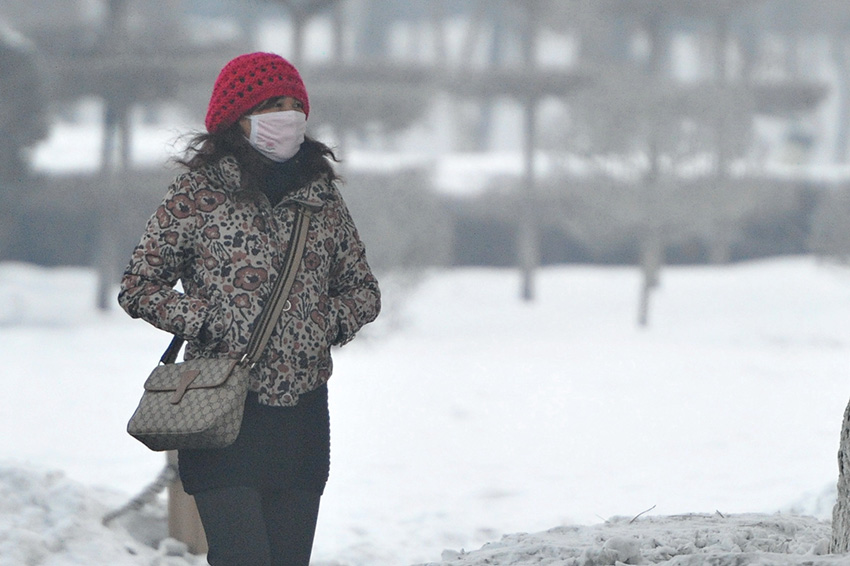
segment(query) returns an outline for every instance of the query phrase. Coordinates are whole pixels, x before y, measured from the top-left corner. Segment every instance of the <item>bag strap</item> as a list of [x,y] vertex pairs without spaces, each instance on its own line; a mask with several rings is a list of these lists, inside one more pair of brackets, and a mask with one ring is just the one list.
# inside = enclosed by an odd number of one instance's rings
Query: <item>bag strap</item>
[[279,318],[284,310],[288,310],[289,306],[288,297],[300,264],[306,244],[312,210],[299,206],[294,222],[292,233],[285,260],[271,295],[259,317],[245,353],[241,361],[256,364],[261,356]]
[[[303,254],[306,244],[312,210],[306,207],[298,206],[289,243],[282,267],[269,298],[256,322],[245,353],[239,362],[253,365],[259,360],[273,332],[275,324],[289,303],[288,296],[295,279]],[[159,362],[166,364],[174,363],[184,342],[183,338],[175,335]]]

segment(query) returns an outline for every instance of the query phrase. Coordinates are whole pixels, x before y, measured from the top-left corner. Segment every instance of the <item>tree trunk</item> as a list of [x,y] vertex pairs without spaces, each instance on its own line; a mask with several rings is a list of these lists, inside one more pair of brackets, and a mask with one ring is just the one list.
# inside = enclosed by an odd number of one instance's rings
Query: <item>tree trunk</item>
[[644,327],[648,326],[649,320],[650,302],[652,291],[658,287],[660,279],[660,270],[664,260],[663,246],[660,238],[656,232],[648,237],[645,237],[642,243],[641,250],[640,265],[642,277],[642,283],[639,307],[638,320],[639,326]]

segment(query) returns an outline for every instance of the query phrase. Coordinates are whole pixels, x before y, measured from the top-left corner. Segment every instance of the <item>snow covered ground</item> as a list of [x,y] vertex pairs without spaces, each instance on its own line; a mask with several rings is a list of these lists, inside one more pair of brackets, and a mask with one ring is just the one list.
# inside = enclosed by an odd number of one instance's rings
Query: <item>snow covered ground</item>
[[[518,300],[519,277],[508,270],[468,269],[432,273],[416,290],[403,298],[387,283],[387,311],[361,338],[337,352],[332,389],[332,471],[321,514],[314,556],[316,564],[392,566],[434,562],[447,565],[664,563],[671,564],[850,564],[850,558],[823,556],[838,469],[836,457],[842,414],[850,395],[850,269],[799,257],[720,267],[667,268],[653,302],[650,328],[635,326],[639,276],[633,268],[572,266],[543,269],[537,281],[538,301],[528,305]],[[4,362],[0,393],[0,566],[96,564],[203,564],[203,559],[181,556],[174,544],[157,550],[149,546],[162,537],[162,504],[104,528],[99,519],[155,479],[165,458],[146,449],[123,432],[147,374],[169,337],[118,311],[96,312],[94,274],[82,269],[48,269],[0,263],[0,353]]]

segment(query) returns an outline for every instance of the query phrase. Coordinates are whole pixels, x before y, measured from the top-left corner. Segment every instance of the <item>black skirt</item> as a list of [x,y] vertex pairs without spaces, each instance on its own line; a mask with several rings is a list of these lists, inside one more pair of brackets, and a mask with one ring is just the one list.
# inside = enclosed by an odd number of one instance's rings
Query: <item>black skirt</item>
[[299,404],[293,407],[272,407],[259,404],[256,393],[248,393],[240,434],[233,444],[223,449],[183,450],[178,451],[179,474],[185,491],[191,494],[219,487],[247,486],[263,490],[297,489],[322,494],[328,478],[330,455],[330,436],[327,385],[299,397]]

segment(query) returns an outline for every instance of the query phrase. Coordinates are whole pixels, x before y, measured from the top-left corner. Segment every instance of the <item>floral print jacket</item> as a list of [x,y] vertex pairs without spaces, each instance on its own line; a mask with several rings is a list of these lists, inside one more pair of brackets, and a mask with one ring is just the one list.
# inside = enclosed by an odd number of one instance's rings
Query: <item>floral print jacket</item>
[[[282,315],[260,361],[251,373],[250,390],[257,392],[261,403],[274,406],[294,406],[300,395],[327,383],[332,371],[330,347],[348,342],[363,325],[375,319],[380,310],[380,290],[366,260],[364,247],[346,206],[335,184],[323,178],[290,194],[273,208],[266,196],[240,190],[240,172],[236,160],[227,156],[216,165],[181,173],[170,186],[163,201],[149,221],[122,279],[118,302],[133,318],[141,318],[157,327],[187,340],[186,357],[242,357],[254,325],[272,288],[286,251],[297,205],[313,208],[306,248],[289,298],[291,306]],[[174,289],[179,280],[183,291]]]

